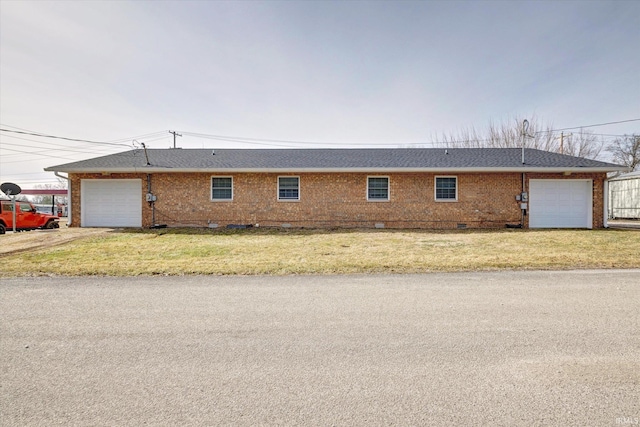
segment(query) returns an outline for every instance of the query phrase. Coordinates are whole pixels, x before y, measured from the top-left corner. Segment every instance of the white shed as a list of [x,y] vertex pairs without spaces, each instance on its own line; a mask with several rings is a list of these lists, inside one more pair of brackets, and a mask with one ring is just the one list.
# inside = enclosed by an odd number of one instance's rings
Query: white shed
[[609,180],[609,218],[614,219],[620,218],[627,219],[640,219],[640,171],[636,171],[618,176]]

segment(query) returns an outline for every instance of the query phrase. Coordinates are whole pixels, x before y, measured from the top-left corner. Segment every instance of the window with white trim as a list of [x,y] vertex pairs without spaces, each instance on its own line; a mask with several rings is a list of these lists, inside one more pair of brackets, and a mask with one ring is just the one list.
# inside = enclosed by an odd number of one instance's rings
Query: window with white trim
[[457,177],[444,176],[440,177],[435,177],[435,201],[457,201]]
[[367,200],[372,201],[389,201],[389,177],[368,177],[367,182]]
[[296,201],[300,199],[300,181],[298,177],[285,176],[287,177],[278,177],[278,200],[287,201]]
[[211,197],[212,201],[229,201],[233,200],[233,177],[211,177]]

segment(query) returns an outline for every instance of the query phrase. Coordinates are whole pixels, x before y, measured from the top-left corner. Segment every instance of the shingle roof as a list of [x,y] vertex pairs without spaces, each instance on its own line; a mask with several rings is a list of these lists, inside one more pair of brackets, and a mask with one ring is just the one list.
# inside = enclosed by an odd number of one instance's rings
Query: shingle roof
[[522,165],[521,148],[459,148],[447,149],[441,148],[419,149],[400,148],[396,149],[215,149],[147,149],[149,165],[147,165],[144,150],[135,150],[46,168],[47,171],[74,172],[194,172],[202,171],[254,172],[355,171],[522,171],[604,171],[625,170],[623,166],[533,149],[525,149],[525,163]]

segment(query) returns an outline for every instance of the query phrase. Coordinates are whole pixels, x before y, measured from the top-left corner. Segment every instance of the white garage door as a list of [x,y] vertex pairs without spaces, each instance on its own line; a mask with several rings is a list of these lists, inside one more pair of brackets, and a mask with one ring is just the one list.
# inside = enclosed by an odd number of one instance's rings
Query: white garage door
[[142,183],[140,179],[122,180],[81,180],[81,221],[83,227],[141,227],[142,219]]
[[529,187],[529,224],[530,228],[592,228],[592,181],[588,180],[531,180]]

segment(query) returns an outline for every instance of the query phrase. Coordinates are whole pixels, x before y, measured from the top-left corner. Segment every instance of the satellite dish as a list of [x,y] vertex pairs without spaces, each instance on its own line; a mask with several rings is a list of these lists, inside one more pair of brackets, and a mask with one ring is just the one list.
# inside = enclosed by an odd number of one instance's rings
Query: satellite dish
[[21,193],[21,188],[16,184],[8,182],[7,182],[0,185],[0,190],[5,194],[8,196],[17,195]]

